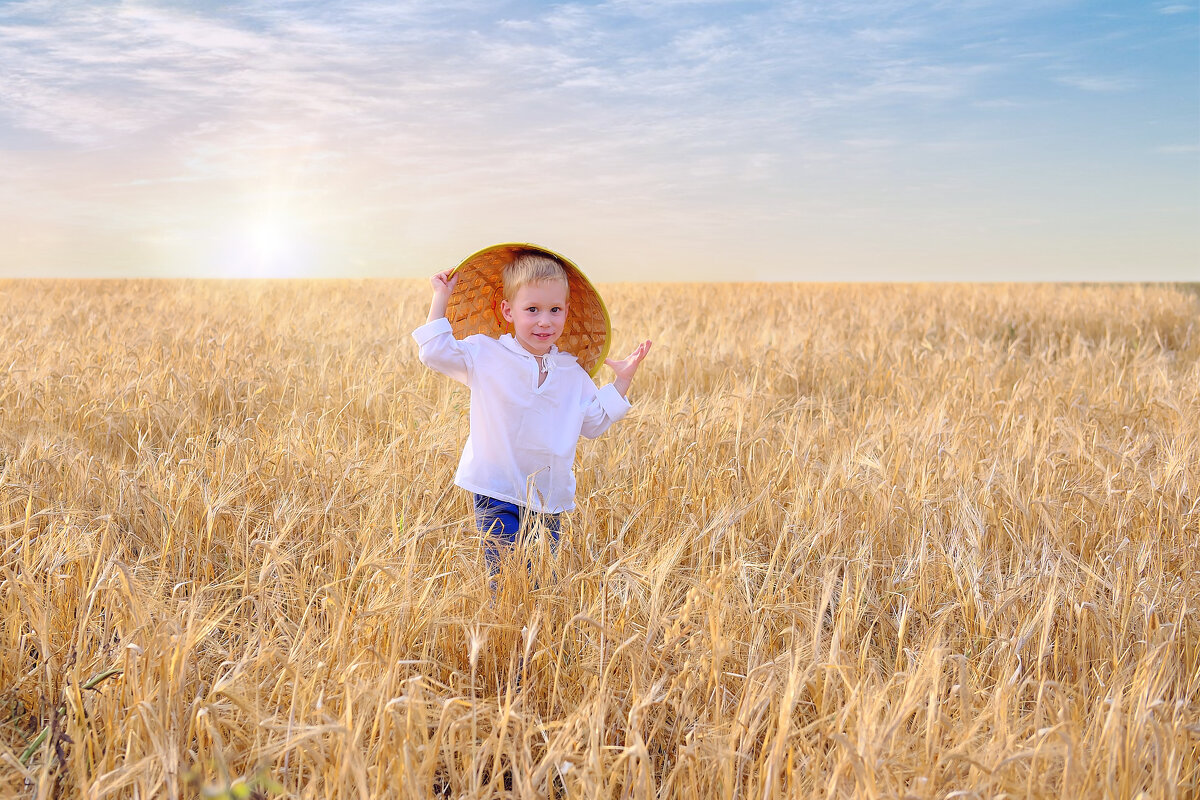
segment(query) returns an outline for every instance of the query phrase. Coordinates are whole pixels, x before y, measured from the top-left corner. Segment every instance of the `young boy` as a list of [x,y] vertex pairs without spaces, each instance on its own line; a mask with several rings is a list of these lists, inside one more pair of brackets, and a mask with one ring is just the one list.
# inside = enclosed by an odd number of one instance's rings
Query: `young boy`
[[481,333],[456,340],[445,314],[459,275],[448,270],[432,276],[433,295],[427,322],[413,331],[422,363],[470,387],[470,431],[455,477],[455,485],[472,492],[477,526],[485,538],[485,556],[490,572],[496,573],[502,552],[516,543],[520,531],[538,518],[557,543],[561,514],[575,508],[573,464],[579,435],[596,438],[629,411],[627,396],[633,377],[652,344],[646,340],[623,361],[604,360],[617,373],[614,382],[599,389],[573,355],[559,351],[555,344],[562,335],[569,313],[569,282],[565,266],[545,252],[520,252],[503,270],[503,298],[499,310],[514,331],[495,338]]

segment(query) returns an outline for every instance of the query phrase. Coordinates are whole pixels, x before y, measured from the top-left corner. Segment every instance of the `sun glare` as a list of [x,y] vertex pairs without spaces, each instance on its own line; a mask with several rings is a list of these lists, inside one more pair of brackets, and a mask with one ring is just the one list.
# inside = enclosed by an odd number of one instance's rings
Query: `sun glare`
[[277,219],[257,221],[247,225],[233,244],[227,264],[236,277],[261,278],[282,278],[302,276],[305,270],[307,249],[302,235],[297,232],[297,227]]
[[267,224],[253,231],[251,238],[251,254],[256,263],[266,266],[279,265],[287,256],[290,249],[289,240],[284,230],[279,225]]

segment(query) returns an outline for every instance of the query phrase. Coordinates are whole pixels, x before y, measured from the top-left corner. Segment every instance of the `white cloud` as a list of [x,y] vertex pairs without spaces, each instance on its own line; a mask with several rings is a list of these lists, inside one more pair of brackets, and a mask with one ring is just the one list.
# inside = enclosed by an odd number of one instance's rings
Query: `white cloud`
[[1137,87],[1136,82],[1130,78],[1118,76],[1090,75],[1071,75],[1057,78],[1058,83],[1087,92],[1096,93],[1116,93],[1129,91]]
[[1200,153],[1200,144],[1181,144],[1177,145],[1163,145],[1154,149],[1156,153],[1172,155],[1182,155]]
[[16,65],[0,96],[14,123],[72,146],[119,147],[158,138],[167,143],[160,175],[140,170],[134,181],[178,181],[186,177],[225,181],[262,174],[285,152],[293,174],[314,175],[332,159],[374,161],[382,184],[394,173],[408,186],[489,180],[492,192],[519,195],[536,176],[565,175],[622,184],[635,195],[650,186],[687,185],[690,194],[721,196],[723,181],[767,176],[766,163],[785,176],[790,165],[823,160],[811,130],[828,114],[857,114],[855,137],[876,137],[869,115],[913,102],[941,104],[968,94],[978,67],[942,64],[941,54],[919,50],[925,26],[904,3],[830,7],[816,24],[773,6],[750,3],[561,4],[519,18],[487,3],[459,3],[432,14],[424,4],[361,3],[300,4],[222,14],[145,4],[71,5],[52,12],[39,3],[10,6],[0,16],[8,34],[0,45],[0,64]]
[[342,82],[308,74],[312,48],[305,51],[291,43],[221,22],[150,7],[124,5],[117,7],[73,7],[45,25],[5,26],[0,51],[0,62],[8,64],[19,80],[5,82],[0,97],[14,115],[16,123],[70,143],[94,145],[124,134],[201,116],[212,118],[254,107],[304,109],[320,112],[345,107]]
[[921,36],[918,30],[910,28],[883,28],[871,27],[855,31],[854,36],[864,41],[876,44],[886,44],[911,41]]
[[[16,126],[41,132],[68,143],[97,145],[160,126],[195,129],[205,122],[240,127],[245,119],[268,118],[299,131],[321,130],[361,146],[382,131],[406,130],[417,140],[439,141],[449,131],[509,122],[515,111],[533,127],[559,115],[576,120],[581,129],[601,130],[615,113],[627,119],[677,118],[678,124],[663,143],[673,145],[700,121],[721,120],[750,129],[791,127],[822,109],[896,102],[917,96],[936,101],[960,97],[974,80],[971,65],[945,64],[943,55],[919,47],[937,33],[922,34],[924,24],[902,24],[914,9],[906,3],[852,4],[822,10],[822,19],[849,21],[848,32],[796,19],[772,5],[689,2],[561,4],[524,19],[494,14],[499,5],[476,2],[445,6],[435,15],[423,3],[362,3],[298,4],[229,14],[128,3],[105,5],[69,4],[54,12],[42,3],[11,4],[1,14],[0,64],[7,64],[0,100]],[[895,25],[858,25],[882,15]]]

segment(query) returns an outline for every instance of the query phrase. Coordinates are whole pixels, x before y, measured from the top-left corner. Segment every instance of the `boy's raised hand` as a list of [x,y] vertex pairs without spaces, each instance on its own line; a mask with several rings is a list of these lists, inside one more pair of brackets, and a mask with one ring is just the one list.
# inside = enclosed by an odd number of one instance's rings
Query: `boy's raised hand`
[[615,371],[617,377],[612,383],[622,396],[626,396],[634,376],[641,362],[649,352],[652,342],[648,340],[640,344],[626,359],[619,361],[612,359],[606,359],[604,363]]
[[459,278],[458,274],[454,274],[454,269],[442,271],[432,276],[430,280],[434,290],[435,295],[443,294],[448,298]]
[[430,280],[433,290],[433,296],[427,321],[428,322],[445,316],[449,298],[459,278],[458,274],[453,274],[454,270],[444,270],[432,276]]

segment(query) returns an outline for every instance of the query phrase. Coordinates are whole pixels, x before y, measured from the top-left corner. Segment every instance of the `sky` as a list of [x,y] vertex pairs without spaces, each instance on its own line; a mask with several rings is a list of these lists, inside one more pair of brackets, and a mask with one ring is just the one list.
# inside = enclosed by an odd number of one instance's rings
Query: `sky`
[[599,2],[295,0],[268,3],[0,0],[0,277],[425,277],[494,242],[534,242],[569,256],[595,280],[1014,281],[1200,280],[1200,12],[1196,2],[1071,2],[1064,0],[721,2],[714,0],[603,0]]

